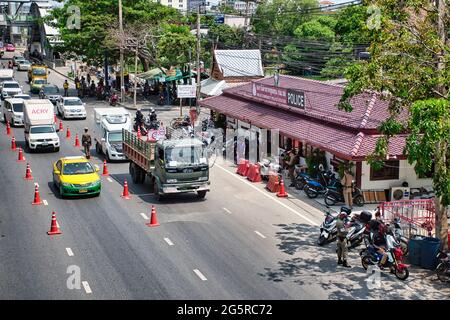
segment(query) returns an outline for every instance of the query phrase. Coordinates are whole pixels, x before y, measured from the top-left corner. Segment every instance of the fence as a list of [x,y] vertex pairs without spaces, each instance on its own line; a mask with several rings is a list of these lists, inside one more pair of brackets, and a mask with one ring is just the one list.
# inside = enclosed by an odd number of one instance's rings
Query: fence
[[434,199],[426,199],[424,200],[406,200],[386,202],[381,203],[380,207],[383,218],[387,221],[389,221],[397,217],[401,219],[401,223],[405,234],[408,238],[415,234],[426,236],[432,236],[435,226],[435,210]]

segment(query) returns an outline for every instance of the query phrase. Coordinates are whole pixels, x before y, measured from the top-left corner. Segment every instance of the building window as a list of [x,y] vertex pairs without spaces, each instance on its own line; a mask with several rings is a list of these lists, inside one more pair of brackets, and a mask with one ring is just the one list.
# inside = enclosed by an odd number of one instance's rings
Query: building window
[[179,4],[179,8],[183,8],[183,4],[181,4],[183,3]]
[[398,180],[399,178],[399,162],[398,160],[396,161],[384,161],[382,166],[379,170],[375,170],[371,165],[370,169],[370,180],[372,181],[385,180]]

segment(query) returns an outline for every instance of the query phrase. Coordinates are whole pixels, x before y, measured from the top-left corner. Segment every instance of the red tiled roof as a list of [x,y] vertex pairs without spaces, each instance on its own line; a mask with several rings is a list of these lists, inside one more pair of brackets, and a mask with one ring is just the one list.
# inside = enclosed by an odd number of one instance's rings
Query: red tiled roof
[[[354,110],[349,113],[337,109],[337,104],[343,92],[343,86],[328,84],[322,82],[287,76],[280,76],[279,87],[301,90],[305,92],[306,110],[293,112],[278,108],[276,104],[254,97],[251,91],[252,83],[241,86],[224,90],[224,95],[209,98],[199,101],[201,105],[262,128],[281,130],[280,134],[296,139],[301,140],[346,159],[360,160],[364,158],[374,151],[375,146],[378,136],[374,132],[380,123],[389,116],[387,102],[380,100],[375,93],[365,93],[354,98],[351,102]],[[389,155],[401,156],[405,143],[405,136],[391,138],[389,149]],[[256,82],[273,85],[273,78],[264,78]]]

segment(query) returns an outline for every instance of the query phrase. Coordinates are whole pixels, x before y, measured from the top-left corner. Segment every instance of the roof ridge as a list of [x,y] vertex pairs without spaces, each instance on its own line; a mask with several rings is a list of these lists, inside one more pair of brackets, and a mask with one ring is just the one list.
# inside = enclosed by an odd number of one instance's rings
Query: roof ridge
[[365,136],[363,132],[359,132],[356,136],[356,137],[355,141],[354,146],[351,151],[351,154],[352,156],[356,156],[359,149]]
[[285,77],[295,79],[300,79],[305,80],[310,82],[319,83],[325,85],[331,86],[339,88],[345,88],[345,86],[337,84],[325,82],[325,81],[318,80],[301,77],[294,76],[290,75],[280,75],[280,77]]
[[377,101],[377,95],[376,93],[372,93],[372,96],[367,106],[360,125],[360,128],[364,128],[366,125],[368,121],[374,106],[376,101]]

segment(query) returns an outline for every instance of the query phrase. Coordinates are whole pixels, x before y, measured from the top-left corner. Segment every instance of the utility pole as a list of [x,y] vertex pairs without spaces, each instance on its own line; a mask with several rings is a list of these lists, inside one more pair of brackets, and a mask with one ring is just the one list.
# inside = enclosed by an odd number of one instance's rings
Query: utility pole
[[[124,76],[124,51],[123,44],[121,44],[120,47],[120,101],[123,102]],[[123,27],[122,6],[122,0],[119,0],[119,28],[122,39],[123,39],[124,34],[123,33]]]
[[201,48],[200,43],[200,9],[201,5],[198,5],[197,12],[197,50],[196,54],[197,76],[197,84],[196,91],[197,111],[197,115],[199,112],[199,105],[200,95],[201,85],[200,80],[201,82],[200,62],[200,52]]
[[138,77],[137,79],[138,70],[137,72],[138,62],[138,56],[139,42],[136,46],[135,51],[135,69],[134,86],[134,95],[133,104],[136,109],[137,97],[137,85]]

